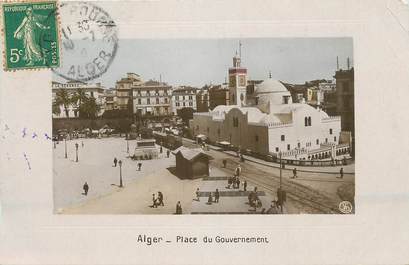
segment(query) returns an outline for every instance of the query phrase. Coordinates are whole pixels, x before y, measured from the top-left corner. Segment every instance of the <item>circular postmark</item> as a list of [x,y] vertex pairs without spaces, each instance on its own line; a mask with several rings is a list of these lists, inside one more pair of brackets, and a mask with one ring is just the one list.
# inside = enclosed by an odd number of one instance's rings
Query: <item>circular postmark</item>
[[343,201],[339,203],[339,209],[342,213],[347,214],[352,213],[353,207],[351,203],[352,202],[347,201]]
[[52,72],[68,80],[77,81],[88,81],[99,77],[107,71],[112,62],[115,57],[118,46],[117,31],[116,25],[110,17],[109,14],[99,7],[89,2],[65,2],[60,4],[59,9],[61,24],[60,30],[61,32],[61,52],[62,60],[59,68],[54,68]]

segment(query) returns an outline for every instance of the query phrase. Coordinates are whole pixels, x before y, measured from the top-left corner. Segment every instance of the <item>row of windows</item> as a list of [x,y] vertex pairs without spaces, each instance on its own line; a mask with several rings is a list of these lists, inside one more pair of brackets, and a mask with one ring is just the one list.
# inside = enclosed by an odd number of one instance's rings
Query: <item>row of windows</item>
[[[183,104],[182,104],[178,102],[175,103],[175,104],[177,107],[182,106],[186,106],[186,104],[187,103],[183,102]],[[189,102],[188,106],[193,106],[193,103],[191,102]]]
[[168,95],[168,93],[166,89],[165,91],[161,90],[160,91],[158,90],[153,91],[147,90],[145,91],[141,90],[137,90],[137,95],[141,96],[142,94],[142,93],[149,96],[149,95],[153,94],[151,95],[157,95],[161,94]]
[[[311,147],[311,142],[307,142],[309,143],[306,143],[306,147]],[[290,144],[287,144],[287,150],[290,150],[291,148]],[[335,136],[333,137],[335,143],[337,141],[337,137]],[[299,142],[297,145],[298,148],[301,148],[301,144]],[[319,142],[319,139],[316,139],[316,143],[318,146]],[[328,138],[325,138],[325,143],[328,143]],[[276,147],[276,152],[279,152],[279,147]],[[281,135],[281,138],[283,139],[286,137],[283,135]]]
[[[149,98],[147,98],[146,103],[147,104],[149,104],[147,105],[151,104],[151,99]],[[155,98],[157,99],[155,100],[156,104],[160,104],[160,100],[159,98]],[[141,105],[142,103],[142,101],[139,97],[138,99],[138,104]],[[168,103],[168,99],[166,98],[164,98],[164,103],[166,104]]]
[[[185,96],[175,96],[176,98],[176,100],[182,99],[185,100]],[[189,101],[190,100],[193,100],[193,96],[188,96]]]

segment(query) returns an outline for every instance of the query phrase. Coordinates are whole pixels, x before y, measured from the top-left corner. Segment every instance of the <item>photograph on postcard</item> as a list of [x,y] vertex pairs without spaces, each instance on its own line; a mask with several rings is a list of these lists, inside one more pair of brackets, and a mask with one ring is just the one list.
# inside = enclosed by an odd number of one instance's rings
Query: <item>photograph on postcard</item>
[[[81,20],[81,24],[65,25],[62,20],[62,66],[53,70],[52,93],[53,159],[53,181],[54,213],[59,214],[355,214],[355,163],[353,38],[281,38],[157,39],[117,39],[115,25],[108,15],[104,15],[106,22]],[[88,32],[100,30],[99,38],[94,38]]]

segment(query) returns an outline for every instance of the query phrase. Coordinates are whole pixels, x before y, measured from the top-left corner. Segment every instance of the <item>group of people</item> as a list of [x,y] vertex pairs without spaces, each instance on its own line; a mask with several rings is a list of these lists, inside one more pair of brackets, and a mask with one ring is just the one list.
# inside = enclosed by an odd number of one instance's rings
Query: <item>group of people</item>
[[163,193],[160,191],[158,191],[158,194],[156,198],[155,194],[152,194],[152,201],[153,203],[151,207],[153,208],[157,208],[159,206],[164,206],[164,200]]
[[[343,167],[341,167],[339,172],[339,176],[335,177],[337,178],[341,178],[342,179],[344,175],[344,171]],[[297,172],[297,168],[294,168],[293,171],[293,176],[289,178],[298,178]]]
[[249,205],[252,207],[254,207],[254,211],[256,211],[256,209],[261,207],[262,205],[262,203],[257,193],[257,187],[255,187],[253,192],[252,190],[248,196]]
[[[240,185],[242,182],[240,181],[240,177],[242,170],[240,164],[236,167],[234,174],[235,175],[230,177],[229,176],[227,185],[228,184],[227,188],[230,189],[232,186],[233,188],[234,189],[240,189]],[[243,183],[243,186],[245,192],[247,189],[247,182],[246,179]]]
[[209,192],[208,203],[208,204],[212,204],[213,202],[218,203],[219,203],[220,193],[218,189],[216,189],[215,193],[214,191],[214,201],[213,198],[213,193],[211,192]]

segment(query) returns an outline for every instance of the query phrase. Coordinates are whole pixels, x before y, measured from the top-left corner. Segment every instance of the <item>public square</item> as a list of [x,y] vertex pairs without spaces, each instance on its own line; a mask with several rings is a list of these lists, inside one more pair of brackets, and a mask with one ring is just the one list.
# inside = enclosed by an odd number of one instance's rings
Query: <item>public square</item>
[[[246,156],[246,162],[241,162],[233,153],[223,152],[212,146],[206,153],[212,157],[209,177],[190,180],[181,180],[173,174],[171,169],[175,166],[175,158],[172,153],[168,159],[166,155],[167,148],[163,148],[158,159],[143,160],[141,171],[137,170],[139,161],[132,160],[129,156],[135,148],[135,140],[128,140],[129,154],[127,150],[127,142],[124,138],[116,137],[98,139],[82,138],[67,141],[67,160],[65,156],[64,141],[60,141],[54,150],[54,207],[55,213],[62,214],[174,214],[177,201],[181,202],[183,214],[224,214],[228,213],[239,214],[251,214],[258,213],[269,208],[271,201],[277,199],[276,191],[279,186],[279,169],[276,164],[270,163]],[[298,178],[292,180],[292,167],[282,171],[282,186],[287,192],[287,201],[282,213],[294,214],[303,213],[338,213],[338,204],[344,200],[353,201],[354,177],[353,164],[345,167],[345,174],[343,179],[337,178],[340,167],[310,168],[298,168]],[[227,188],[227,180],[239,163],[243,170],[241,179],[249,184],[245,193],[242,186],[238,189]],[[247,196],[257,186],[262,206],[255,210],[247,204]],[[152,207],[152,193],[156,196],[159,190],[164,194],[164,206]],[[209,192],[214,193],[217,188],[220,192],[220,198],[219,203],[208,203]],[[114,167],[114,157],[122,161],[122,168],[123,188],[119,188],[120,178],[120,166]],[[87,196],[83,195],[83,185],[86,181],[90,187]],[[191,147],[196,145],[191,141],[184,139],[183,145]],[[78,162],[76,162],[76,155],[75,146],[78,142]],[[225,169],[221,163],[224,158],[228,162]],[[200,191],[200,197],[198,202],[196,194],[197,187]],[[319,169],[328,173],[318,173]]]

